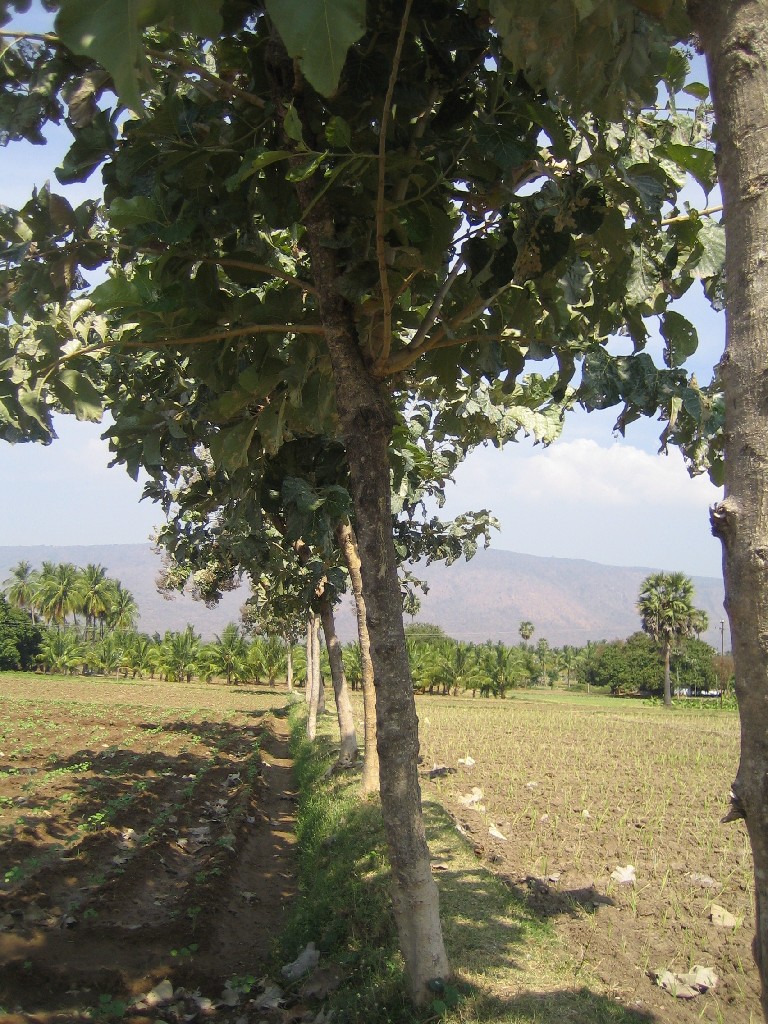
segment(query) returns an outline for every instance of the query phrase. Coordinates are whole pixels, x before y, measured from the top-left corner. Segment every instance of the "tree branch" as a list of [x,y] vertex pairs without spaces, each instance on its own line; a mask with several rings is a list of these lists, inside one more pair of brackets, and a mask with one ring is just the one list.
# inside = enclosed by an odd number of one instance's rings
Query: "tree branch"
[[433,337],[425,337],[419,346],[410,345],[385,362],[380,360],[378,364],[376,376],[380,379],[390,374],[406,368],[414,363],[424,353],[440,348],[450,347],[454,344],[463,344],[466,338],[454,339],[449,337],[446,344],[442,344],[449,333],[454,331],[457,327],[489,306],[514,282],[509,282],[496,291],[493,295],[486,298],[480,298],[469,304],[449,322],[443,322]]
[[386,139],[396,81],[409,18],[413,0],[406,0],[386,95],[384,101],[380,125],[378,156],[378,180],[376,206],[376,249],[382,299],[383,315],[382,342],[379,360],[386,360],[391,349],[391,340],[392,324],[391,320],[392,306],[389,287],[386,248],[384,233],[386,208],[385,203],[386,168]]
[[723,205],[717,205],[698,211],[694,211],[674,217],[662,219],[661,226],[677,223],[689,221],[694,214],[699,217],[712,215],[723,211]]
[[190,337],[160,340],[152,342],[108,342],[104,344],[121,344],[125,347],[151,349],[163,346],[171,347],[222,341],[251,334],[271,333],[325,335],[325,328],[320,324],[253,324],[247,326]]
[[179,67],[197,75],[215,85],[219,90],[240,98],[254,106],[264,110],[266,103],[264,99],[239,87],[227,82],[193,61],[183,57],[150,48],[145,49],[149,56],[175,64]]
[[[192,253],[180,252],[173,254],[181,258],[187,258],[193,261],[208,264],[243,269],[265,274],[277,278],[310,294],[317,296],[319,291],[309,282],[294,276],[287,272],[269,265],[224,257],[207,257]],[[168,249],[161,246],[151,247],[143,247],[138,250],[133,246],[123,243],[119,243],[118,248],[158,255],[169,253]]]
[[[424,349],[424,344],[426,336],[434,324],[450,289],[464,266],[463,258],[458,257],[453,267],[439,289],[430,307],[407,347],[405,351],[421,353]],[[378,375],[383,369],[386,373],[387,360],[381,358],[373,368],[374,375]]]
[[484,343],[510,341],[523,345],[530,345],[530,340],[511,336],[486,333],[488,334],[476,334],[457,337],[444,337],[426,347],[421,347],[419,351],[413,351],[408,347],[392,355],[386,365],[382,368],[381,377],[404,371],[414,364],[425,353],[464,345],[470,343]]
[[0,29],[0,38],[7,38],[18,41],[27,40],[45,42],[55,44],[61,44],[61,41],[57,35],[49,33],[42,33],[22,32],[8,31]]
[[315,296],[319,294],[317,289],[311,283],[265,264],[253,263],[246,261],[226,258],[210,257],[199,257],[200,262],[241,269],[268,274]]

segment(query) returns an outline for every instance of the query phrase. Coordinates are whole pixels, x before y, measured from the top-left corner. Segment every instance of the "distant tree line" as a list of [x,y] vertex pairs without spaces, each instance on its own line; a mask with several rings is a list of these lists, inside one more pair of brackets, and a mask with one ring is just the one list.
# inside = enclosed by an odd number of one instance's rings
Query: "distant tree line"
[[[208,644],[190,626],[179,632],[151,635],[135,631],[138,609],[133,596],[100,565],[44,562],[37,571],[24,560],[13,568],[0,599],[0,668],[69,673],[99,673],[130,678],[156,678],[179,682],[219,678],[230,684],[249,682],[305,681],[306,652],[277,635],[258,635],[262,627],[247,605],[242,624],[230,623]],[[692,607],[690,582],[680,574],[652,574],[642,583],[638,607],[645,630],[624,639],[554,647],[543,637],[531,643],[536,628],[528,619],[519,624],[520,643],[512,645],[489,641],[478,644],[454,640],[438,625],[423,622],[405,627],[415,692],[505,698],[510,690],[531,687],[597,688],[614,694],[629,693],[665,694],[665,679],[679,695],[727,690],[732,674],[732,661],[694,635],[706,626],[706,615]],[[343,648],[343,664],[347,680],[354,690],[362,686],[363,662],[358,642]],[[328,676],[328,654],[323,646],[321,667]]]
[[23,560],[11,569],[11,575],[4,583],[4,594],[9,605],[17,610],[28,614],[32,622],[62,628],[69,625],[79,630],[84,637],[104,636],[106,631],[134,629],[138,618],[138,607],[132,594],[117,580],[110,578],[103,566],[91,563],[82,568],[68,562],[43,561],[39,569],[34,569],[30,562]]
[[261,682],[273,685],[286,678],[288,652],[282,641],[274,637],[258,637],[250,639],[238,624],[230,623],[211,642],[204,642],[191,625],[184,630],[151,635],[133,630],[113,630],[94,643],[85,639],[72,628],[45,631],[36,662],[47,671],[61,673],[97,673],[130,679],[145,678],[179,682],[222,680],[229,684]]
[[[651,634],[639,630],[626,639],[553,647],[544,637],[531,644],[525,639],[514,645],[488,641],[479,644],[454,640],[437,624],[419,623],[405,627],[414,687],[417,693],[505,698],[510,691],[521,688],[542,687],[590,690],[594,688],[615,694],[645,694],[663,697],[665,689],[665,650]],[[682,696],[726,691],[732,681],[733,665],[730,655],[721,655],[711,646],[697,637],[683,635],[670,644],[669,669],[673,690]],[[347,678],[353,689],[358,687],[361,672],[359,644],[347,644],[344,649],[344,664]],[[521,623],[520,636],[531,638],[534,631],[530,622]]]

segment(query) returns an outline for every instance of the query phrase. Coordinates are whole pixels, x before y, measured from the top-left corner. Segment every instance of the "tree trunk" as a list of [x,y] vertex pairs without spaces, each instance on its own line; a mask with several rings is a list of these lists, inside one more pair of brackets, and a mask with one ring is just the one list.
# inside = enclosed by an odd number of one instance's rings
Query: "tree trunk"
[[335,697],[340,736],[340,746],[337,763],[340,767],[355,764],[359,755],[354,723],[354,717],[343,662],[341,646],[336,632],[334,615],[331,603],[327,596],[322,596],[320,603],[320,614],[329,658],[331,674]]
[[670,657],[671,653],[670,644],[666,643],[663,650],[664,662],[664,704],[667,708],[672,706],[671,680],[670,667]]
[[377,700],[377,729],[382,809],[392,870],[394,911],[412,999],[423,1004],[433,997],[427,984],[450,973],[440,925],[438,891],[432,875],[423,822],[417,764],[419,744],[417,719],[403,625],[402,604],[392,532],[391,488],[388,452],[393,422],[389,399],[362,363],[351,313],[344,299],[334,294],[324,263],[332,258],[332,250],[320,242],[333,234],[330,224],[309,224],[308,239],[316,282],[320,285],[321,314],[334,372],[337,406],[349,464]]
[[308,706],[310,702],[313,680],[314,676],[313,665],[314,650],[313,645],[313,618],[311,614],[307,621],[305,648],[306,653],[305,700]]
[[370,644],[366,614],[359,553],[356,536],[350,524],[346,523],[339,526],[336,532],[349,572],[356,611],[358,636],[361,654],[361,679],[363,691],[364,717],[364,758],[361,782],[361,793],[366,796],[379,792],[379,762],[377,746],[376,713],[376,701],[373,666],[371,659]]
[[308,665],[307,669],[308,689],[307,699],[309,707],[307,726],[307,736],[310,740],[314,740],[316,736],[317,719],[320,695],[319,632],[319,617],[316,613],[311,615],[308,628]]
[[689,13],[706,53],[717,122],[718,164],[726,230],[727,341],[721,369],[725,400],[725,498],[712,512],[713,532],[722,539],[726,605],[730,623],[741,726],[741,752],[729,820],[744,816],[754,856],[757,929],[753,949],[761,980],[763,1013],[768,1020],[768,639],[768,404],[765,396],[768,355],[768,0],[689,0]]
[[286,680],[288,693],[293,691],[293,666],[292,645],[289,640],[285,637],[286,649]]
[[381,802],[392,872],[393,906],[411,997],[419,1005],[434,998],[428,982],[449,977],[450,970],[442,938],[437,887],[432,876],[421,807],[421,795],[418,776],[418,724],[403,624],[402,603],[393,538],[389,457],[388,452],[395,420],[391,395],[370,371],[361,353],[352,305],[337,290],[339,276],[334,245],[336,227],[328,204],[314,192],[315,184],[306,179],[296,183],[296,194],[304,211],[305,241],[310,256],[320,315],[333,373],[337,411],[350,473],[350,487],[354,508],[376,693]]

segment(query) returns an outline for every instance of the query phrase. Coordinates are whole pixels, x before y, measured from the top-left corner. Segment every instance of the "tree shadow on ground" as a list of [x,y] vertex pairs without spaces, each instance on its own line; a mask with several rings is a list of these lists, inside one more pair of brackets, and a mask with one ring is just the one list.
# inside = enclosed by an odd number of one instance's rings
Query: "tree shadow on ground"
[[483,992],[472,986],[467,986],[467,992],[463,995],[464,1015],[470,1015],[474,1024],[497,1024],[501,1022],[522,1021],[540,1024],[617,1024],[657,1024],[659,1018],[654,1014],[626,1007],[615,1000],[594,993],[585,988],[569,991],[531,991],[508,997],[493,996]]
[[[273,765],[265,779],[259,753],[272,745],[271,731],[261,723],[247,726],[176,719],[166,722],[138,721],[135,727],[158,737],[155,750],[120,742],[121,725],[114,725],[112,745],[90,745],[39,761],[36,773],[24,775],[16,825],[3,841],[4,889],[0,917],[0,1003],[29,1009],[80,1007],[87,991],[126,994],[158,977],[220,980],[236,970],[242,948],[255,956],[259,926],[269,938],[281,924],[281,903],[287,898],[290,852],[288,808],[280,793],[285,781]],[[226,935],[234,935],[225,956],[215,926],[220,915],[226,914]],[[265,938],[260,956],[266,955],[271,939]],[[243,921],[242,937],[234,926]]]
[[[544,879],[533,876],[527,877],[522,885],[506,873],[487,868],[527,910],[539,920],[563,916],[577,917],[596,914],[601,907],[617,906],[611,897],[601,893],[593,886],[570,889],[562,889]],[[431,829],[434,836],[439,829],[447,827],[462,832],[456,820],[444,806],[436,802],[425,801],[424,806],[436,819]],[[474,847],[475,856],[484,858],[484,851],[479,847]],[[467,836],[466,842],[467,848],[473,848],[472,838]],[[489,855],[488,862],[493,863],[499,859]],[[429,821],[427,825],[429,839]]]
[[[562,952],[553,948],[549,920],[558,914],[595,914],[598,908],[589,889],[557,893],[556,898],[542,904],[543,893],[534,893],[499,877],[473,859],[472,848],[458,832],[451,816],[440,803],[424,802],[426,832],[432,851],[435,876],[439,884],[444,936],[449,957],[457,972],[464,999],[470,1004],[472,1021],[533,1020],[546,1024],[564,1021],[576,1024],[650,1024],[656,1016],[630,1008],[581,984],[576,963],[567,973],[569,984],[562,986],[564,972]],[[541,988],[542,978],[552,979],[552,991],[525,991],[531,983]],[[509,989],[509,996],[499,995],[499,987]],[[482,982],[485,977],[489,978],[488,990]]]

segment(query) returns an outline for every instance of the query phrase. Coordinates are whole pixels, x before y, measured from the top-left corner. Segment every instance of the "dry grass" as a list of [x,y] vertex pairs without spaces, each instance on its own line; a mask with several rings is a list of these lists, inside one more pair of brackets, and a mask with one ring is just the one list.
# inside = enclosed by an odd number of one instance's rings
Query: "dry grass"
[[[736,714],[665,709],[609,699],[532,699],[489,700],[419,698],[425,797],[439,800],[460,823],[475,851],[543,916],[550,917],[572,957],[571,984],[590,976],[628,1005],[652,1011],[658,1020],[705,1019],[745,1022],[761,1020],[750,950],[753,921],[753,874],[748,839],[742,824],[721,825],[738,759],[738,724]],[[686,1005],[662,993],[647,977],[657,967],[686,972],[695,962],[714,967],[721,980],[716,992]],[[723,906],[739,921],[736,929],[716,928],[709,919],[713,903]],[[610,878],[615,868],[634,865],[638,882],[624,886]],[[483,790],[482,801],[469,809],[459,801],[476,786]],[[449,774],[430,781],[427,772],[436,764],[448,767]],[[458,763],[469,755],[476,763],[469,768]],[[507,840],[493,838],[492,827]]]

